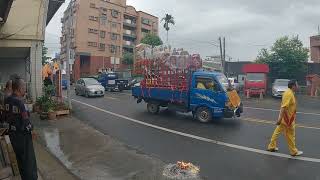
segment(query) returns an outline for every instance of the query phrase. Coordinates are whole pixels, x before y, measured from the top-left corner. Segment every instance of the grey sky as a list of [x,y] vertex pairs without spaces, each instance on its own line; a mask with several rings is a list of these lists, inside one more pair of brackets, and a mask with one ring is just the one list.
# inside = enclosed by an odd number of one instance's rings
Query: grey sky
[[[127,3],[134,6],[138,10],[146,11],[159,17],[161,19],[167,12],[175,17],[176,25],[172,27],[169,33],[169,42],[175,47],[182,47],[192,52],[199,52],[202,57],[209,55],[215,55],[219,54],[219,49],[209,43],[217,43],[219,36],[226,36],[226,54],[230,56],[235,60],[252,60],[257,56],[259,49],[266,47],[270,47],[275,40],[280,37],[286,35],[299,35],[300,39],[304,42],[305,46],[309,48],[309,36],[317,34],[317,26],[320,25],[320,0],[271,0],[267,1],[257,0],[172,0],[127,0]],[[46,41],[51,53],[58,52],[59,40],[61,24],[60,20],[66,5],[65,3],[60,9],[47,27],[47,32]],[[167,34],[160,25],[160,37],[165,41]]]

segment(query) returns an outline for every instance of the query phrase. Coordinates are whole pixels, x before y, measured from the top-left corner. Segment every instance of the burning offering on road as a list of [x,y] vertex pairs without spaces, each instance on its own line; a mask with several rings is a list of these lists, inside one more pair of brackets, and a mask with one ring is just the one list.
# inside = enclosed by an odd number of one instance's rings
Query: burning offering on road
[[189,162],[178,161],[176,164],[170,164],[164,167],[163,176],[164,176],[170,179],[178,179],[185,180],[183,179],[190,180],[200,180],[199,171],[200,173],[200,168],[197,166],[196,166]]

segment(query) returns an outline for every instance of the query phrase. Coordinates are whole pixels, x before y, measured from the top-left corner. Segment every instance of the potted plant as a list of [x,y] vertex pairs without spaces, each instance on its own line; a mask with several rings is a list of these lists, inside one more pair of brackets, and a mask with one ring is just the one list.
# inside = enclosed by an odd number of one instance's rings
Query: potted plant
[[55,120],[56,118],[56,111],[55,113],[54,109],[50,108],[48,112],[48,119],[51,120]]
[[40,117],[42,120],[47,119],[52,120],[56,118],[56,112],[55,114],[56,107],[56,103],[52,99],[48,99],[48,100],[42,103],[41,107],[42,113],[41,111]]

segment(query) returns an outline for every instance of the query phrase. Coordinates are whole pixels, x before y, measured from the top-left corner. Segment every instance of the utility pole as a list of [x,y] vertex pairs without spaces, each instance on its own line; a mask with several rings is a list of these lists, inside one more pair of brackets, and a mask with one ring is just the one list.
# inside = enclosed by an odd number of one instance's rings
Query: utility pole
[[222,72],[224,75],[224,69],[223,56],[222,44],[222,40],[220,36],[219,39],[220,55],[222,68]]
[[68,106],[71,111],[72,107],[71,101],[70,84],[70,66],[70,41],[71,25],[72,11],[72,5],[70,4],[69,14],[67,24],[67,32],[66,36],[67,46],[67,64],[66,70],[67,86],[67,96]]
[[226,72],[225,65],[226,60],[225,47],[225,37],[223,37],[223,70],[224,68],[223,72],[226,73],[225,70]]

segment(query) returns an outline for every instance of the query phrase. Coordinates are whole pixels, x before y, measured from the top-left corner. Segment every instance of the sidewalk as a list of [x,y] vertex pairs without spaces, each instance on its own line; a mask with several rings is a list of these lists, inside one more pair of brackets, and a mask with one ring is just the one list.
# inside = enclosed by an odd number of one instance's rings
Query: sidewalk
[[38,141],[36,141],[38,140],[34,141],[34,147],[36,155],[37,160],[38,172],[38,180],[58,180],[56,179],[63,180],[75,180],[79,179],[77,178],[73,175],[49,152],[48,152],[44,146],[40,145]]
[[[102,179],[115,180],[125,179],[148,180],[164,180],[162,174],[164,163],[157,159],[150,157],[130,148],[107,135],[101,133],[71,116],[61,118],[55,121],[43,121],[39,120],[38,115],[33,115],[32,117],[38,137],[36,144],[35,142],[36,154],[38,159],[39,169],[44,179],[57,179],[61,180],[68,179],[76,179],[72,174],[74,175],[80,179],[91,180],[98,180]],[[41,146],[41,145],[46,147],[50,153],[56,157],[60,162],[53,161],[52,159]],[[65,166],[71,174],[67,172],[65,168],[61,167],[61,163]]]

